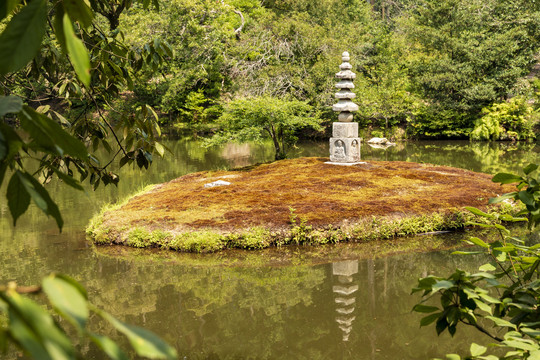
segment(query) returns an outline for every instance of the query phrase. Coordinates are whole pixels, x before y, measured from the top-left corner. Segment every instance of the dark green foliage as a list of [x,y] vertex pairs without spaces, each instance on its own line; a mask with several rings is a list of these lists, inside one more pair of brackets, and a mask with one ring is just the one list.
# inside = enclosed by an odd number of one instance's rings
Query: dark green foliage
[[[527,245],[525,241],[512,235],[510,230],[500,224],[494,222],[490,225],[480,225],[498,230],[500,237],[489,242],[475,237],[470,238],[468,243],[476,246],[478,250],[455,252],[459,254],[485,254],[489,262],[479,267],[479,272],[472,274],[458,269],[448,277],[430,276],[420,279],[413,292],[422,292],[422,301],[414,307],[413,311],[429,314],[420,321],[421,327],[435,322],[438,335],[447,329],[452,335],[456,332],[458,324],[470,325],[497,341],[499,345],[510,349],[505,356],[499,358],[493,355],[485,356],[487,348],[473,343],[471,347],[471,355],[464,359],[536,359],[540,354],[540,319],[537,308],[540,301],[540,283],[538,279],[540,260],[540,245]],[[502,196],[489,201],[495,203],[510,199],[521,202],[527,207],[520,213],[528,218],[519,218],[507,215],[497,217],[473,208],[468,209],[476,215],[494,221],[528,221],[532,230],[540,223],[539,209],[540,203],[538,195],[539,189],[537,176],[532,175],[538,169],[538,165],[531,164],[523,169],[525,176],[503,173],[497,174],[492,181],[504,184],[517,183],[517,191]],[[440,300],[440,306],[424,305],[424,303],[434,304],[432,298]],[[462,359],[457,355],[447,355],[447,358]],[[487,324],[492,325],[494,329],[488,329]]]
[[128,359],[126,353],[113,341],[108,337],[91,332],[87,327],[91,312],[111,324],[114,328],[127,337],[137,355],[155,359],[173,359],[177,357],[176,350],[165,343],[155,335],[141,328],[125,324],[104,311],[95,307],[89,300],[85,289],[73,279],[64,275],[52,274],[44,279],[41,287],[18,287],[14,282],[0,288],[0,309],[8,317],[8,321],[0,329],[0,343],[7,345],[7,340],[15,345],[27,355],[34,359],[71,359],[80,358],[71,338],[65,333],[65,325],[61,326],[51,314],[38,304],[20,293],[35,294],[43,292],[46,296],[53,310],[54,315],[63,319],[68,324],[76,329],[78,335],[88,339],[97,345],[108,358],[120,360]]
[[437,111],[469,114],[468,119],[460,128],[472,128],[472,122],[483,107],[504,98],[518,79],[529,72],[537,49],[540,21],[537,10],[524,8],[518,1],[485,0],[479,1],[445,0],[441,1],[423,0],[412,11],[406,27],[411,47],[412,59],[408,68],[415,88]]

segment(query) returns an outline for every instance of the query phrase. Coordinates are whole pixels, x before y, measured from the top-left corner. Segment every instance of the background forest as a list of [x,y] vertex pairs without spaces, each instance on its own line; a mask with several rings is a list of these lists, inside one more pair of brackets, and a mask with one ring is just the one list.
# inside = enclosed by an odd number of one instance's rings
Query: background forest
[[[294,107],[303,101],[302,114],[327,125],[334,120],[330,105],[334,102],[334,73],[338,71],[341,53],[346,50],[351,53],[356,79],[356,102],[361,106],[356,118],[365,135],[417,138],[472,138],[477,140],[534,138],[538,101],[536,76],[540,33],[540,2],[533,0],[347,0],[343,1],[331,0],[166,0],[161,2],[159,11],[147,11],[138,2],[124,9],[120,0],[117,7],[97,20],[115,36],[122,37],[130,47],[145,50],[153,69],[141,72],[127,83],[115,100],[103,105],[113,115],[147,103],[157,110],[162,123],[196,134],[212,133],[231,124],[242,101],[249,97],[260,110],[277,105],[273,101]],[[49,98],[43,92],[64,104],[77,96],[78,88],[67,79],[53,87],[43,85],[43,78],[31,85],[25,77],[17,82],[3,82],[4,88],[27,99]],[[318,131],[304,131],[302,136],[316,136]],[[70,102],[73,112],[78,109]]]
[[160,12],[148,12],[135,5],[121,17],[119,29],[130,45],[141,46],[152,41],[162,41],[170,45],[175,54],[158,71],[145,73],[134,86],[133,92],[125,92],[116,106],[133,106],[133,102],[147,102],[160,111],[163,122],[196,132],[212,131],[219,127],[219,118],[244,98],[264,98],[268,103],[274,99],[303,101],[312,109],[312,115],[329,123],[334,120],[330,106],[333,102],[334,83],[341,52],[350,51],[357,78],[355,82],[359,112],[356,119],[365,130],[380,130],[375,135],[422,138],[523,139],[533,137],[537,116],[535,67],[540,37],[540,3],[533,0],[407,0],[347,1],[327,0],[314,1],[302,0],[169,0],[163,2]]

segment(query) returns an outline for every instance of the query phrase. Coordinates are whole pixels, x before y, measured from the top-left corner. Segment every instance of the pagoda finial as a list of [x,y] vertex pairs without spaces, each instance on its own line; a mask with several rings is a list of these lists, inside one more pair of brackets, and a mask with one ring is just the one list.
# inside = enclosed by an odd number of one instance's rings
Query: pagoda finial
[[335,85],[339,90],[335,95],[336,99],[338,99],[338,103],[333,106],[333,111],[338,112],[338,120],[341,122],[351,122],[353,118],[352,112],[359,110],[358,105],[352,101],[356,95],[350,90],[354,88],[353,80],[357,77],[355,73],[351,71],[352,67],[350,63],[350,54],[346,51],[342,53],[342,64],[339,66],[340,70],[335,77],[341,80]]

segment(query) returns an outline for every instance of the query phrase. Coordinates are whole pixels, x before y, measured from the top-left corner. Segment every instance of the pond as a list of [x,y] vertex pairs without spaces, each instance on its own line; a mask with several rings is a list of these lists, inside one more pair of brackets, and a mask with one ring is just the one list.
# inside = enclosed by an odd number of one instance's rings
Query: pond
[[[273,159],[272,144],[230,144],[218,149],[204,149],[196,141],[168,140],[166,144],[174,154],[155,161],[147,172],[127,167],[120,169],[120,186],[99,187],[95,192],[89,189],[86,194],[69,189],[58,183],[50,183],[49,188],[65,219],[65,229],[60,235],[53,220],[48,220],[33,205],[13,228],[5,199],[0,204],[0,245],[1,283],[14,280],[29,286],[53,271],[70,275],[87,287],[91,301],[123,320],[152,330],[176,347],[182,359],[426,359],[449,352],[464,351],[472,339],[486,344],[489,340],[473,332],[460,330],[453,340],[447,333],[437,337],[433,328],[419,328],[419,314],[410,313],[419,296],[409,294],[419,277],[432,273],[448,274],[457,267],[473,270],[481,263],[481,259],[451,255],[449,250],[424,252],[424,243],[436,244],[440,249],[445,249],[467,236],[462,234],[417,237],[368,245],[348,244],[318,248],[292,247],[255,252],[231,251],[218,254],[200,255],[136,250],[112,247],[94,249],[86,240],[84,230],[90,218],[105,203],[118,200],[149,184],[162,182],[196,171],[244,166]],[[385,150],[362,145],[362,158],[369,160],[396,160],[422,162],[454,166],[493,174],[500,171],[518,171],[530,162],[539,162],[539,147],[533,144],[449,142],[405,142]],[[292,156],[328,156],[328,143],[306,143],[294,150]],[[103,358],[98,351],[86,343],[80,347],[86,358]],[[118,339],[104,324],[96,322],[92,325]]]

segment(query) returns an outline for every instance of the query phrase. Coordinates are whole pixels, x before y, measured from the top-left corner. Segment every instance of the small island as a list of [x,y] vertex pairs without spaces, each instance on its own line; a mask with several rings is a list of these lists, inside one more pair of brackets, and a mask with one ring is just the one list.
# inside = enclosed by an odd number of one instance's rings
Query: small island
[[328,158],[301,158],[279,161],[230,171],[200,172],[186,175],[166,183],[151,186],[120,204],[107,207],[93,219],[87,231],[95,244],[117,244],[135,247],[152,247],[191,252],[212,252],[230,248],[258,249],[289,244],[320,244],[344,242],[360,242],[406,235],[463,228],[475,216],[463,208],[471,205],[488,211],[509,212],[512,206],[487,210],[488,199],[512,190],[491,182],[491,175],[450,167],[395,161],[373,161],[351,166],[339,166],[325,163]]

